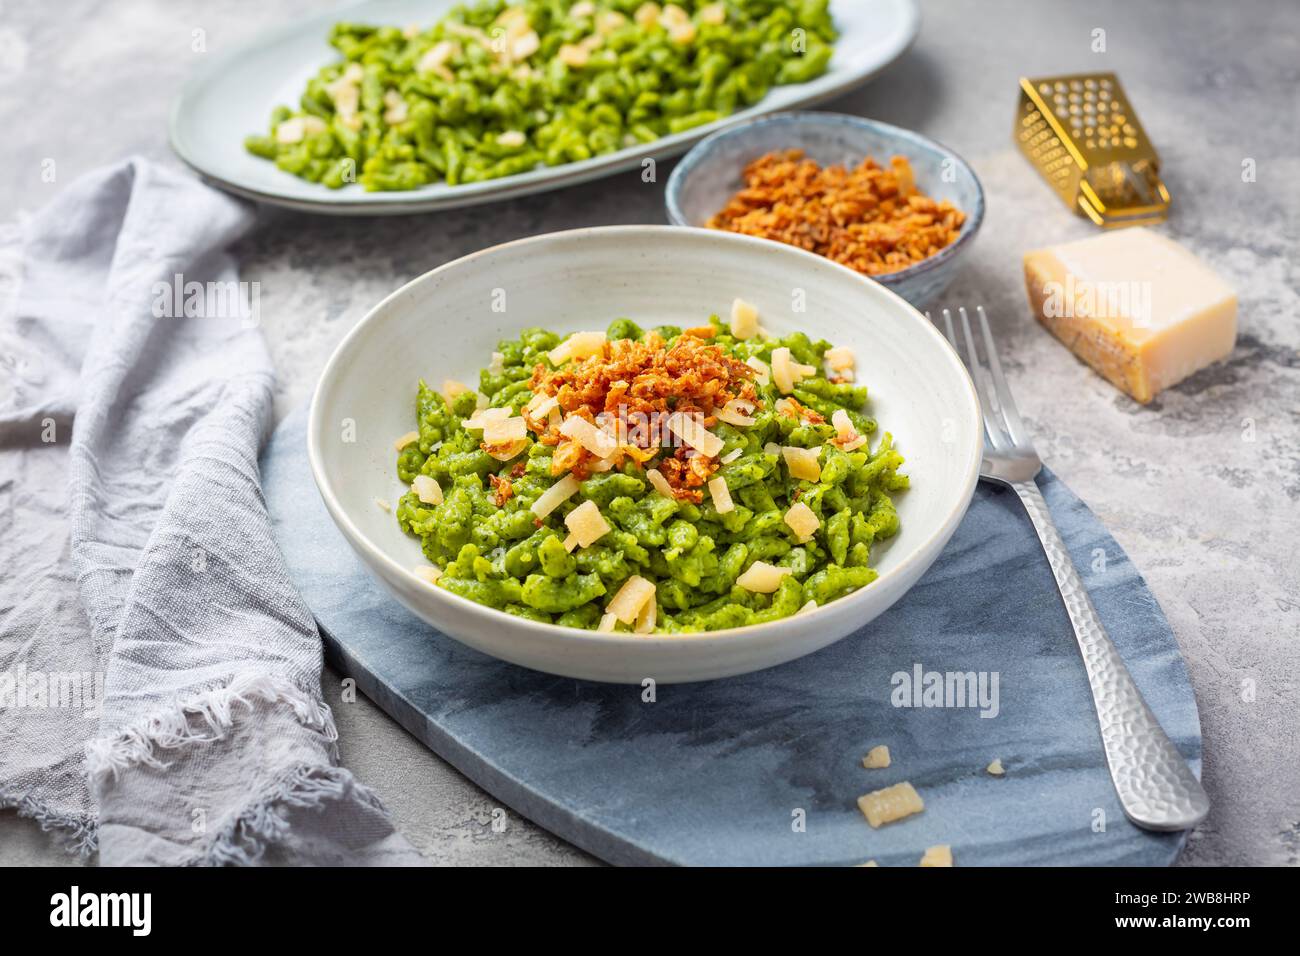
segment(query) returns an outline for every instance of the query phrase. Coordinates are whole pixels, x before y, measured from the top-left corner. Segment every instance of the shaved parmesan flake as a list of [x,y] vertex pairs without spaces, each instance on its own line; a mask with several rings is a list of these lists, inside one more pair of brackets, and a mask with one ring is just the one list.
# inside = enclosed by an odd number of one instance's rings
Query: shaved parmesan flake
[[709,24],[716,25],[724,23],[726,19],[726,8],[724,3],[718,2],[699,8],[698,13],[701,22]]
[[504,370],[504,354],[498,351],[493,351],[487,369],[490,374],[495,375],[501,375]]
[[530,510],[538,518],[543,519],[579,490],[579,482],[571,474],[567,474],[562,478],[552,485],[533,503]]
[[780,398],[774,404],[774,409],[779,415],[799,418],[799,408],[792,399],[785,398]]
[[403,435],[394,441],[394,446],[397,451],[403,450],[406,446],[418,441],[419,435],[418,431],[412,431]]
[[609,458],[617,449],[617,440],[585,419],[573,414],[564,420],[560,428],[560,434],[573,439],[598,458]]
[[795,362],[788,347],[778,347],[772,351],[772,379],[780,392],[787,395],[791,392],[801,379],[816,375],[816,368]]
[[810,600],[802,606],[795,614],[807,614],[817,609],[818,605],[815,600]]
[[438,482],[430,476],[421,474],[416,476],[411,487],[421,502],[427,504],[442,504],[444,499],[443,492]]
[[494,444],[485,442],[487,453],[496,460],[503,461],[508,461],[522,453],[529,443],[525,437],[511,442]]
[[719,462],[724,465],[736,460],[743,454],[744,450],[743,448],[738,447],[720,458]]
[[611,528],[594,501],[587,500],[571,511],[564,519],[566,526],[577,539],[578,545],[585,548],[610,531]]
[[858,436],[840,446],[841,450],[845,452],[850,452],[862,447],[867,444],[868,438],[864,435],[858,435]]
[[850,441],[857,437],[857,432],[846,410],[842,409],[836,409],[831,418],[831,423],[836,428],[838,438],[845,442]]
[[873,859],[857,865],[857,867],[877,867],[880,865]]
[[858,798],[858,806],[873,829],[924,811],[924,802],[909,781],[901,783],[869,793]]
[[606,610],[624,624],[632,625],[647,601],[653,600],[656,588],[652,582],[640,576],[634,574],[624,583],[608,604]]
[[558,405],[558,398],[540,391],[535,393],[523,407],[522,412],[537,418],[545,418],[549,413],[550,408]]
[[716,511],[720,514],[725,514],[734,510],[735,506],[728,487],[724,477],[720,476],[709,480],[708,486]]
[[855,364],[855,354],[852,348],[845,346],[837,346],[826,351],[824,358],[829,368],[835,371],[841,371],[854,368]]
[[527,427],[523,416],[502,417],[484,421],[483,434],[484,443],[493,444],[514,442],[527,437]]
[[654,489],[665,497],[675,500],[676,497],[672,488],[663,474],[658,469],[649,469],[646,473],[646,477]]
[[820,521],[812,510],[804,502],[797,502],[789,508],[784,517],[784,521],[798,536],[800,543],[804,543],[810,540],[820,526]]
[[773,350],[771,367],[772,373],[772,379],[779,391],[783,394],[788,394],[793,391],[795,383],[794,365],[789,347],[778,347]]
[[752,425],[757,421],[751,415],[755,407],[752,403],[739,398],[727,402],[725,406],[717,412],[717,418],[722,421],[735,426],[742,427]]
[[563,540],[563,545],[567,551],[571,553],[578,546],[578,540],[576,534],[571,533]]
[[607,335],[602,331],[575,332],[554,349],[548,353],[548,357],[552,364],[557,366],[571,359],[583,359],[599,353],[603,350]]
[[950,845],[936,845],[926,849],[918,865],[922,867],[941,867],[948,868],[953,867],[953,859]]
[[773,593],[778,589],[783,578],[793,572],[790,568],[776,566],[760,561],[756,561],[737,578],[736,583],[741,587],[754,593]]
[[414,566],[411,570],[412,574],[424,581],[430,584],[435,584],[443,573],[441,569],[435,566],[429,565]]
[[723,440],[707,430],[696,417],[680,412],[673,412],[666,421],[667,428],[681,439],[684,443],[707,457],[715,457],[724,446]]
[[863,758],[862,764],[865,769],[881,769],[889,767],[891,763],[889,748],[883,744],[872,748]]
[[611,613],[606,613],[602,615],[597,628],[597,632],[614,632],[617,622],[617,617]]
[[442,395],[448,404],[451,405],[456,397],[470,390],[468,386],[454,379],[448,379],[443,381],[442,390]]
[[502,421],[510,417],[510,408],[482,408],[475,411],[473,415],[463,420],[462,427],[467,430],[484,430],[487,423],[495,421]]
[[819,449],[809,449],[794,447],[783,447],[781,450],[791,477],[815,482],[820,479],[821,469],[819,461]]
[[654,631],[657,620],[657,604],[653,597],[642,606],[632,630],[636,633],[646,634]]
[[1002,776],[1006,772],[1000,758],[996,758],[986,768],[987,773],[994,776]]
[[770,456],[780,458],[782,453],[781,447],[775,442],[769,442],[764,445],[764,454]]
[[748,340],[758,333],[758,313],[756,308],[751,304],[737,298],[732,303],[730,328],[732,335],[739,340]]
[[751,357],[747,359],[745,364],[752,368],[756,371],[755,382],[761,386],[766,386],[770,383],[771,377],[771,371],[769,366],[759,358],[755,357]]
[[387,500],[382,498],[377,497],[373,499],[376,506],[387,512],[391,513],[392,509],[391,503]]

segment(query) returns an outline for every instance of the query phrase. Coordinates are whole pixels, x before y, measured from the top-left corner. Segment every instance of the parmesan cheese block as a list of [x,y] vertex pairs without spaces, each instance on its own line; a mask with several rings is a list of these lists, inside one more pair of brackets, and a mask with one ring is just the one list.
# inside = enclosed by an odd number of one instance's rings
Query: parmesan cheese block
[[1028,253],[1023,260],[1029,300],[1037,318],[1079,357],[1110,382],[1141,403],[1149,403],[1156,394],[1230,354],[1235,344],[1237,303],[1234,289],[1190,252],[1164,235],[1141,228],[1128,228]]

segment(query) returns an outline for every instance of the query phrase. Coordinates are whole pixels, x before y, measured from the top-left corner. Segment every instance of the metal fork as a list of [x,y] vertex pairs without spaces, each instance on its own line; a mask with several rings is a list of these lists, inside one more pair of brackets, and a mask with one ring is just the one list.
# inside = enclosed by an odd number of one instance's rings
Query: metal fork
[[941,312],[949,343],[964,357],[980,398],[986,434],[980,478],[1007,486],[1019,496],[1042,543],[1072,625],[1088,677],[1110,775],[1127,818],[1143,828],[1165,831],[1189,829],[1205,818],[1210,806],[1205,792],[1146,704],[1103,626],[1061,538],[1035,480],[1042,465],[1023,424],[1001,367],[987,317],[982,306],[976,308],[986,362],[981,362],[966,308],[957,309],[963,342],[960,346],[949,308]]

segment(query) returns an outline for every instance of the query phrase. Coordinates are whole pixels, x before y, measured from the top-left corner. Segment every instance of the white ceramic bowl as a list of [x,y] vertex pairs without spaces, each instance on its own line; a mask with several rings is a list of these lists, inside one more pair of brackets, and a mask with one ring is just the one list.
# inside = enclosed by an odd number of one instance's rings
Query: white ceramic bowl
[[[826,259],[776,243],[716,231],[655,226],[619,226],[554,233],[492,247],[435,269],[399,289],[373,308],[344,339],[327,364],[313,397],[308,434],[310,466],[329,513],[365,565],[408,609],[449,637],[497,658],[557,675],[624,683],[697,681],[751,672],[812,653],[860,629],[899,599],[934,561],[962,518],[973,494],[983,442],[977,398],[964,366],[945,340],[921,314],[886,288]],[[881,576],[869,586],[807,614],[758,625],[687,636],[604,634],[533,622],[482,606],[422,582],[408,570],[423,561],[418,542],[400,531],[394,515],[377,506],[376,497],[394,501],[405,491],[395,474],[394,438],[413,429],[416,381],[455,378],[474,384],[498,341],[532,325],[563,331],[603,327],[621,315],[645,325],[699,325],[712,313],[726,314],[737,295],[757,304],[764,326],[779,334],[800,329],[857,350],[859,380],[870,387],[872,413],[895,437],[913,487],[895,497],[902,531],[872,554]]]

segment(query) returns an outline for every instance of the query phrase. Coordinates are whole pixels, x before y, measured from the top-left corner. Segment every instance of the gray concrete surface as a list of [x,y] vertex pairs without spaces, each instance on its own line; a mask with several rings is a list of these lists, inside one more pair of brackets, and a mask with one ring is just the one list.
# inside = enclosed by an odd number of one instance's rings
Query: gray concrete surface
[[[1300,749],[1296,734],[1300,639],[1300,570],[1295,542],[1300,512],[1300,367],[1295,229],[1300,217],[1295,94],[1300,77],[1300,8],[1291,3],[1025,3],[924,1],[922,33],[915,47],[881,78],[830,107],[918,129],[949,144],[973,163],[988,193],[987,222],[946,302],[986,305],[995,319],[1012,380],[1045,459],[1103,519],[1151,583],[1184,650],[1201,711],[1212,816],[1193,835],[1181,861],[1187,864],[1296,864],[1300,859]],[[1241,293],[1240,336],[1233,357],[1141,409],[1092,374],[1032,322],[1025,306],[1019,256],[1030,247],[1088,234],[1093,227],[1067,213],[1010,144],[1017,76],[1111,69],[1119,74],[1161,155],[1175,205],[1168,229],[1230,278]],[[134,152],[175,165],[166,143],[166,116],[176,87],[200,60],[322,4],[293,0],[207,4],[192,0],[46,4],[3,2],[0,8],[0,117],[6,130],[0,181],[0,220],[28,214],[81,173]],[[238,249],[246,279],[261,281],[263,323],[280,372],[278,415],[305,399],[332,346],[373,303],[411,277],[467,252],[512,238],[581,225],[662,221],[663,169],[657,183],[645,184],[634,172],[592,185],[462,212],[396,220],[336,220],[266,211],[261,229]],[[339,703],[337,675],[326,674],[327,695],[338,716],[343,760],[386,799],[399,825],[434,863],[586,863],[591,859],[520,819],[498,835],[489,826],[493,800],[427,751],[367,702]],[[0,813],[0,864],[66,863],[32,823]],[[196,29],[205,30],[206,54],[191,49]],[[55,161],[55,182],[41,179],[46,159]],[[1242,180],[1247,160],[1253,161],[1255,181]],[[1104,31],[1105,52],[1093,52],[1099,30]]]

